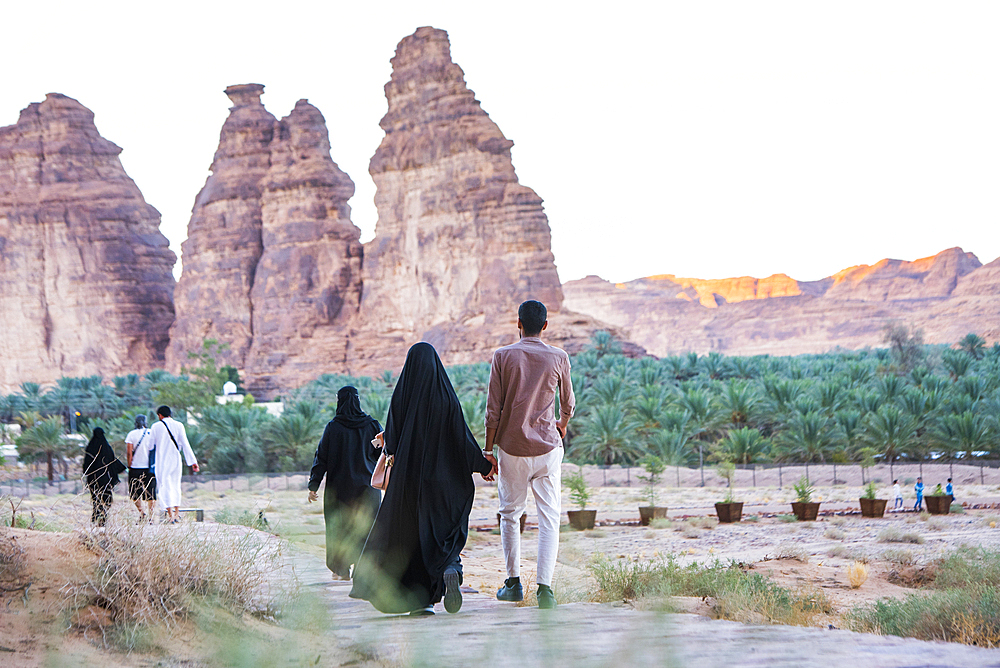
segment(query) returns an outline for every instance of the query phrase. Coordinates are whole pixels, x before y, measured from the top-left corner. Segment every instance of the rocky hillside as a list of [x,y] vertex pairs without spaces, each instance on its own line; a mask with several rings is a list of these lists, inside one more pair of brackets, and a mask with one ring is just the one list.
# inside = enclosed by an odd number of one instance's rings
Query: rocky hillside
[[160,214],[146,202],[119,162],[120,148],[98,134],[93,113],[71,97],[50,93],[43,102],[25,107],[15,125],[0,128],[0,362],[0,388],[11,388],[24,381],[51,382],[62,376],[105,375],[143,372],[163,366],[169,328],[174,316],[172,266],[176,260],[159,228]]
[[818,353],[838,346],[849,349],[882,345],[882,329],[888,320],[897,320],[923,329],[927,343],[953,343],[971,331],[986,337],[989,342],[1000,340],[1000,258],[983,267],[974,254],[953,248],[917,261],[883,260],[875,264],[852,267],[817,282],[800,282],[781,274],[761,279],[746,277],[712,280],[680,278],[672,275],[654,276],[616,285],[594,276],[564,284],[565,306],[618,326],[625,337],[659,356],[692,351],[703,353],[714,351],[736,355]]
[[206,337],[231,344],[224,361],[241,369],[253,393],[267,397],[329,372],[373,373],[399,368],[410,345],[421,340],[431,341],[449,364],[485,361],[495,347],[516,340],[516,306],[527,298],[541,299],[551,310],[549,339],[572,350],[585,345],[593,331],[611,326],[562,309],[562,292],[550,246],[550,232],[540,196],[518,182],[510,157],[511,142],[490,119],[465,84],[463,70],[451,60],[447,32],[422,27],[398,44],[386,93],[389,110],[380,123],[386,135],[371,161],[379,218],[375,238],[362,248],[346,202],[354,193],[353,181],[331,160],[327,128],[320,112],[303,100],[280,122],[263,107],[261,84],[235,85],[225,89],[233,103],[206,183],[196,200],[183,249],[184,269],[175,294],[176,320],[170,332],[169,368],[176,371]]

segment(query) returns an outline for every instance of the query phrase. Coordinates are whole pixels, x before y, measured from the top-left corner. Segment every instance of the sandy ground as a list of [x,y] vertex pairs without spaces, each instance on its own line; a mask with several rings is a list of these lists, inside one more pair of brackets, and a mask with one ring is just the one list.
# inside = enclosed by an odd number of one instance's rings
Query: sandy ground
[[[857,508],[861,485],[818,485],[814,494],[824,508],[847,514],[823,516],[816,523],[785,522],[794,494],[789,486],[765,485],[767,476],[758,477],[758,486],[736,488],[734,497],[745,502],[744,523],[720,526],[714,519],[714,503],[722,498],[721,488],[658,488],[658,504],[670,507],[669,521],[639,528],[637,507],[646,503],[635,475],[631,484],[595,488],[590,506],[606,524],[590,531],[562,531],[555,586],[558,598],[571,611],[574,633],[586,634],[588,628],[615,630],[601,646],[628,654],[633,640],[630,624],[653,625],[659,648],[685,656],[692,665],[759,665],[699,654],[694,648],[705,638],[717,633],[739,643],[757,637],[776,643],[794,639],[780,637],[772,630],[712,621],[720,627],[703,627],[682,615],[672,621],[633,608],[592,603],[594,584],[588,566],[597,554],[609,559],[650,560],[671,553],[683,562],[741,561],[790,588],[820,589],[833,603],[834,614],[815,619],[817,628],[841,627],[840,616],[857,603],[914,592],[898,583],[908,564],[923,564],[961,545],[1000,548],[1000,510],[970,509],[959,515],[929,517],[910,512],[890,513],[884,519],[868,520],[849,512]],[[347,632],[381,616],[346,598],[346,593],[329,582],[323,566],[323,520],[321,503],[307,504],[305,490],[201,490],[185,492],[184,506],[204,508],[207,527],[220,510],[263,512],[271,529],[293,545],[300,574],[323,605],[333,610],[339,645],[328,647],[321,641],[327,629],[288,630],[252,620],[225,621],[223,627],[241,629],[221,651],[212,637],[212,624],[193,623],[156,642],[170,651],[128,656],[102,650],[102,640],[71,628],[75,620],[60,612],[62,584],[80,579],[83,569],[93,568],[94,556],[81,548],[73,533],[8,529],[27,550],[31,586],[25,599],[23,592],[6,592],[0,606],[0,661],[1,665],[272,665],[255,659],[291,647],[299,658],[316,648],[319,665],[385,665],[413,660],[418,648],[407,626],[394,650],[383,656],[368,631]],[[469,540],[463,555],[470,612],[483,612],[487,626],[526,624],[531,633],[538,633],[538,619],[494,606],[493,592],[502,584],[505,572],[496,525],[496,488],[483,483],[477,487]],[[73,532],[89,525],[90,497],[64,494],[22,500],[17,512],[41,527]],[[522,579],[533,584],[537,537],[534,508],[529,495],[528,524],[522,546]],[[1000,503],[1000,486],[962,483],[957,490],[960,501],[987,506]],[[827,655],[869,666],[839,654],[838,643],[857,644],[856,640],[829,635],[795,638],[827,648]],[[870,567],[868,580],[857,590],[849,586],[846,569],[857,559]],[[712,602],[694,599],[674,602],[683,610],[708,618]],[[499,657],[493,640],[469,637],[467,646]],[[759,655],[776,665],[800,665],[780,653]],[[920,542],[882,542],[887,530]],[[136,511],[118,494],[114,507],[126,516]],[[884,653],[907,657],[910,650],[889,644]],[[579,665],[609,665],[603,660],[585,661]],[[960,661],[966,665],[988,665],[976,659]],[[9,518],[9,510],[0,510],[0,523]],[[588,478],[604,474],[597,469],[587,471]],[[919,665],[884,661],[876,665]],[[564,510],[571,506],[564,488]],[[945,659],[938,665],[957,665]],[[991,659],[1000,666],[1000,654]]]

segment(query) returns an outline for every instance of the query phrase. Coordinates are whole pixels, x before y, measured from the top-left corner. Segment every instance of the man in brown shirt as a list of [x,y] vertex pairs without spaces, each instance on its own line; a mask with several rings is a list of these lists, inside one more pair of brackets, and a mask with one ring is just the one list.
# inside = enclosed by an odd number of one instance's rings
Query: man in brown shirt
[[[556,603],[551,586],[557,556],[561,507],[561,464],[563,456],[562,440],[575,407],[575,399],[571,383],[569,356],[562,350],[543,343],[539,336],[547,326],[547,312],[543,303],[531,300],[521,304],[518,311],[519,342],[494,351],[488,391],[486,418],[486,456],[499,470],[498,490],[501,520],[501,538],[506,563],[507,579],[497,595],[498,600],[517,601],[523,600],[523,589],[519,579],[520,553],[519,518],[525,511],[528,487],[532,490],[538,514],[539,538],[536,576],[539,608],[554,608]],[[555,415],[557,391],[559,398],[559,420]],[[500,449],[494,459],[494,444]]]

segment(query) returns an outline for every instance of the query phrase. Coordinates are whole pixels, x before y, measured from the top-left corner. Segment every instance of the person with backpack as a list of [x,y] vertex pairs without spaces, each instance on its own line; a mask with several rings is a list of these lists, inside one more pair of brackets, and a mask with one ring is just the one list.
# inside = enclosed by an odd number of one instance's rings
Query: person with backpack
[[156,494],[161,506],[166,509],[168,523],[176,525],[179,521],[179,508],[181,500],[181,478],[184,463],[192,467],[194,472],[199,472],[199,465],[188,441],[184,424],[171,417],[171,409],[165,405],[157,408],[158,421],[151,427],[149,436],[153,442],[149,460],[156,482]]
[[[135,428],[125,436],[126,450],[126,463],[128,467],[128,488],[129,496],[140,513],[139,524],[152,520],[153,503],[156,497],[155,481],[150,470],[150,464],[149,455],[152,441],[149,430],[146,425],[146,415],[136,415],[134,423]],[[146,509],[142,508],[145,501]]]

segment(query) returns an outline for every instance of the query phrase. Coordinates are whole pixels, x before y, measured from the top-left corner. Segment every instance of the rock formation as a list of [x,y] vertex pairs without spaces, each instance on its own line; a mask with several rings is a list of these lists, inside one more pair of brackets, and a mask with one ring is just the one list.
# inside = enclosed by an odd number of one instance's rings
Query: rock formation
[[375,240],[365,245],[363,312],[382,343],[354,353],[361,364],[378,366],[378,352],[395,339],[395,348],[423,339],[432,342],[451,363],[487,360],[490,349],[516,338],[516,306],[526,299],[538,299],[548,306],[555,336],[578,336],[554,331],[578,321],[584,334],[590,319],[569,314],[561,318],[562,292],[550,246],[550,231],[540,196],[517,180],[510,153],[513,144],[490,119],[465,83],[463,70],[452,61],[447,32],[424,26],[398,44],[390,81],[384,86],[389,108],[380,124],[386,134],[370,163],[369,170],[377,186],[376,202],[379,217]]
[[175,294],[177,318],[171,332],[170,363],[175,371],[206,337],[231,344],[224,361],[242,370],[250,391],[265,398],[329,372],[374,373],[401,367],[407,348],[420,339],[433,343],[448,364],[486,361],[494,348],[516,340],[516,307],[529,297],[545,302],[551,313],[548,339],[573,351],[585,346],[594,330],[609,326],[562,309],[562,292],[550,246],[550,232],[539,195],[519,184],[509,155],[512,144],[489,118],[465,84],[462,70],[452,61],[446,32],[422,27],[399,43],[386,93],[389,109],[380,124],[387,134],[370,163],[379,215],[375,239],[362,248],[346,202],[354,192],[353,182],[331,161],[326,127],[321,113],[303,100],[279,123],[259,102],[263,87],[254,83],[226,89],[233,103],[207,183],[196,200],[183,252],[184,271]]
[[[1000,339],[1000,259],[982,267],[976,256],[955,248],[912,262],[892,260],[850,268],[816,282],[797,282],[783,275],[760,280],[747,277],[706,281],[663,275],[615,285],[594,276],[565,284],[566,306],[619,327],[625,337],[659,356],[692,351],[702,353],[713,351],[736,355],[771,354],[780,355],[824,352],[837,346],[850,349],[882,345],[882,331],[887,321],[898,320],[924,330],[927,343],[953,343],[969,332],[976,332],[992,342]],[[780,291],[766,294],[761,284],[780,285]]]
[[258,262],[251,291],[253,343],[245,366],[257,392],[269,395],[289,384],[346,366],[347,344],[345,325],[356,315],[361,294],[361,260],[360,230],[351,222],[348,200],[354,193],[354,182],[331,160],[328,134],[322,114],[305,100],[300,100],[291,113],[279,123],[272,145],[271,166],[262,184],[262,231],[263,253]]
[[252,341],[251,307],[250,295],[257,263],[262,253],[261,182],[268,172],[276,120],[260,103],[263,85],[249,84],[229,87],[225,91],[234,104],[221,132],[220,143],[211,166],[211,174],[195,200],[186,240],[182,245],[183,272],[174,294],[176,319],[170,330],[170,347],[167,356],[169,366],[175,370],[187,362],[186,352],[199,350],[204,339],[213,339],[227,343],[230,348],[223,361],[242,368]]
[[145,371],[163,365],[168,329],[173,318],[172,295],[174,284],[171,271],[175,258],[159,228],[160,214],[146,202],[117,159],[122,149],[99,135],[92,112],[71,97],[49,93],[44,101],[24,108],[16,125],[0,128],[0,323],[0,390],[9,391],[21,381],[51,382],[63,375],[111,375]]
[[246,84],[225,89],[234,105],[223,127],[210,177],[196,200],[183,249],[184,270],[176,291],[177,319],[171,331],[170,364],[175,369],[184,364],[187,351],[196,350],[207,337],[231,345],[223,360],[244,372],[251,391],[266,395],[329,370],[343,370],[347,345],[345,325],[356,312],[361,290],[360,275],[361,251],[360,230],[351,223],[347,201],[354,193],[354,183],[333,163],[324,117],[304,99],[280,123],[261,105],[262,84]]

